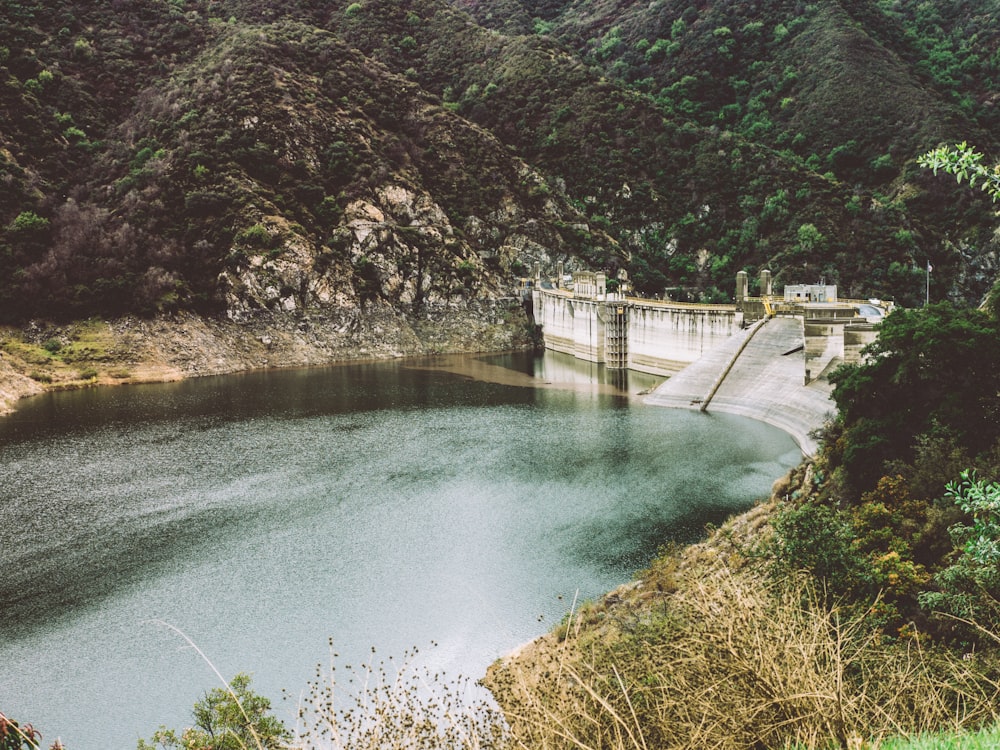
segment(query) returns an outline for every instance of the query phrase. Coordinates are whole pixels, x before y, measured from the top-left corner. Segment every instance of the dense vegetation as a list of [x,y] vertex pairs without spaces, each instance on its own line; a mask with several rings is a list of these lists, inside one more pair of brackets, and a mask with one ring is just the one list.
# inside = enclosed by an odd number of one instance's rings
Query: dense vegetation
[[[428,297],[501,294],[504,280],[539,261],[569,260],[629,272],[640,291],[689,299],[727,299],[735,271],[769,266],[782,282],[836,281],[847,296],[884,296],[910,306],[922,298],[922,268],[933,263],[932,297],[977,300],[989,287],[996,257],[991,205],[979,194],[954,195],[946,181],[918,168],[914,158],[943,141],[969,140],[988,153],[996,149],[997,2],[707,3],[660,0],[649,4],[435,0],[342,2],[211,0],[122,0],[105,4],[25,1],[0,4],[0,228],[0,319],[196,309],[205,312],[377,302],[418,307]],[[410,190],[407,208],[383,217],[375,239],[362,230],[360,204],[386,209],[386,190]]]

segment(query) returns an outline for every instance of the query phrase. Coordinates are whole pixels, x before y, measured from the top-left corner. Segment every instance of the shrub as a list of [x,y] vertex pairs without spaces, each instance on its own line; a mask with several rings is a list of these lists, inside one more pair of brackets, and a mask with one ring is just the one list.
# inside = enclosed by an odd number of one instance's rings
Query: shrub
[[236,240],[258,249],[269,249],[273,247],[280,238],[276,235],[273,236],[264,225],[258,223],[242,231],[237,235]]
[[38,234],[47,231],[49,227],[49,220],[31,211],[23,211],[10,224],[8,228],[12,232],[28,234]]
[[774,522],[776,537],[775,553],[783,574],[798,571],[806,572],[820,581],[833,587],[835,595],[855,591],[865,576],[865,560],[856,552],[854,531],[847,519],[835,510],[825,505],[814,503],[806,503],[782,512]]
[[250,677],[242,673],[235,676],[226,688],[215,688],[207,692],[203,699],[195,703],[193,711],[195,726],[187,728],[180,735],[174,730],[161,727],[148,742],[140,738],[137,745],[138,750],[153,750],[157,748],[187,750],[274,750],[285,747],[290,734],[280,720],[270,714],[271,706],[269,699],[254,693],[249,689]]
[[1000,483],[977,480],[973,471],[961,473],[961,479],[948,485],[946,495],[972,520],[972,526],[962,521],[951,527],[950,531],[959,553],[955,562],[941,570],[935,577],[936,590],[923,593],[920,598],[921,604],[928,609],[962,620],[974,629],[959,628],[964,637],[979,640],[976,625],[996,632],[1000,627]]

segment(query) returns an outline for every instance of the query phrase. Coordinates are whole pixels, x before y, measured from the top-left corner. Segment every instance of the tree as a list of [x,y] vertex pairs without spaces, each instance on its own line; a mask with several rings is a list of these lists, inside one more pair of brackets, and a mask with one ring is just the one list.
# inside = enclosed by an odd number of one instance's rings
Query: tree
[[[991,167],[983,165],[983,155],[964,142],[954,145],[943,145],[928,152],[918,158],[918,165],[932,169],[935,175],[939,169],[954,175],[959,183],[966,178],[971,186],[977,186],[991,197],[994,202],[1000,201],[1000,162]],[[1000,318],[1000,279],[997,279],[985,302],[985,308],[995,318]]]
[[918,436],[935,432],[949,434],[974,456],[994,447],[1000,436],[1000,323],[983,311],[939,303],[920,309],[895,311],[884,320],[878,339],[866,349],[866,360],[860,365],[841,368],[830,377],[844,432],[841,442],[842,461],[853,483],[861,490],[873,487],[887,460],[910,461]]
[[216,688],[208,691],[203,699],[195,703],[193,711],[195,726],[187,728],[179,736],[175,730],[161,727],[148,743],[140,738],[137,746],[138,750],[172,749],[187,750],[278,750],[291,736],[280,720],[270,714],[271,707],[270,700],[249,690],[250,676],[240,673],[234,677],[227,688]]

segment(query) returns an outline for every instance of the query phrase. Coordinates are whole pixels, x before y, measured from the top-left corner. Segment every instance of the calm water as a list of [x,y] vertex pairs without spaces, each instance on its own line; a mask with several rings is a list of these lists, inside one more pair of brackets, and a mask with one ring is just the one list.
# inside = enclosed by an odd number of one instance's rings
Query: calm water
[[[773,428],[747,419],[649,407],[595,385],[598,368],[548,354],[545,359],[511,356],[489,360],[518,378],[534,372],[553,385],[542,388],[487,382],[398,362],[251,374],[184,382],[53,394],[23,403],[17,414],[0,422],[0,711],[40,728],[45,747],[59,735],[71,750],[128,750],[161,725],[186,726],[194,700],[219,683],[208,665],[166,622],[187,634],[227,678],[244,670],[287,722],[296,708],[281,692],[299,694],[328,655],[328,638],[348,661],[376,651],[393,658],[416,646],[431,667],[478,677],[496,657],[554,625],[576,597],[594,597],[631,577],[667,539],[692,539],[708,523],[747,506],[801,457],[792,439]],[[625,390],[634,393],[652,384],[633,375]]]

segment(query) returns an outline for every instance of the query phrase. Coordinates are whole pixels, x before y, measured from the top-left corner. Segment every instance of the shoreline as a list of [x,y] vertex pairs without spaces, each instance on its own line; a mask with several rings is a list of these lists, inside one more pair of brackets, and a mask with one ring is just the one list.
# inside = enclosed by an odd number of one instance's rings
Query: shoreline
[[[457,357],[531,349],[534,343],[525,334],[526,326],[491,323],[477,326],[472,335],[455,336],[453,331],[467,325],[467,315],[459,314],[460,321],[444,332],[440,326],[426,326],[419,336],[411,325],[402,325],[399,314],[375,316],[380,323],[346,337],[342,329],[326,330],[317,326],[302,327],[301,321],[277,318],[250,325],[180,313],[170,318],[140,319],[130,317],[108,321],[89,321],[61,326],[37,324],[21,329],[0,329],[0,417],[14,412],[21,399],[56,391],[120,385],[174,382],[189,378],[267,370],[410,359],[413,367],[445,371],[482,381],[533,388],[580,390],[580,384],[553,382],[484,363],[474,364]],[[769,388],[731,389],[716,396],[709,410],[746,417],[774,426],[790,435],[807,459],[819,448],[813,435],[835,411],[829,382],[818,380],[809,384],[769,381]],[[701,404],[688,396],[692,377],[699,378],[698,363],[693,363],[652,390],[632,395],[606,383],[586,386],[586,390],[627,396],[652,406],[698,410]],[[43,353],[41,345],[55,336],[82,341],[84,350],[97,350],[95,360],[81,359],[65,365],[54,358],[50,367],[18,357],[4,346],[12,340],[33,339],[36,360]]]
[[0,328],[0,415],[12,413],[20,399],[55,391],[113,385],[171,382],[194,377],[231,374],[259,370],[331,365],[445,354],[467,354],[521,350],[534,346],[526,315],[517,300],[507,298],[440,305],[415,318],[383,305],[365,310],[350,307],[319,311],[295,317],[269,313],[241,322],[186,313],[147,319],[130,316],[111,320],[93,319],[62,324],[34,321],[23,326]]

